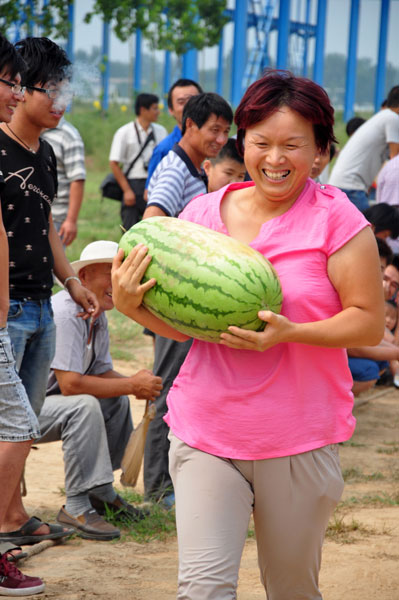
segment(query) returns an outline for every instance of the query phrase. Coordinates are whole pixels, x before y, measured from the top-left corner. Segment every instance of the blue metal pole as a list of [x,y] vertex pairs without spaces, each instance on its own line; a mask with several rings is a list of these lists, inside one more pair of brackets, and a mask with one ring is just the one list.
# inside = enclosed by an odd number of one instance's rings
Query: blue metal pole
[[351,5],[350,30],[349,36],[348,53],[346,77],[346,88],[344,112],[344,121],[346,122],[354,115],[354,109],[356,85],[356,59],[357,49],[358,29],[360,10],[360,0],[352,0]]
[[171,55],[170,51],[165,51],[164,58],[164,71],[163,90],[164,98],[165,110],[167,110],[167,103],[166,101],[169,89],[171,84],[170,85],[171,75]]
[[134,76],[134,83],[133,87],[134,93],[138,93],[141,88],[142,64],[141,48],[142,34],[141,30],[137,28],[136,33],[135,55]]
[[198,54],[196,49],[192,48],[186,52],[183,56],[182,73],[182,77],[185,78],[193,79],[194,81],[198,81],[198,71],[197,60]]
[[74,61],[74,3],[69,1],[68,6],[68,19],[69,27],[67,41],[67,47],[66,49],[69,60],[73,63]]
[[[33,19],[27,19],[27,35],[29,36],[33,36],[34,34],[33,29],[34,31],[34,23]],[[26,6],[29,6],[32,16],[34,15],[34,7],[33,0],[26,0]]]
[[109,79],[110,73],[109,40],[109,22],[104,21],[103,24],[102,51],[102,60],[103,64],[102,77],[102,109],[107,111],[109,104]]
[[290,0],[280,0],[279,21],[278,35],[277,52],[277,58],[276,65],[278,69],[286,69],[288,64],[288,51],[289,45],[290,23]]
[[218,47],[218,59],[217,74],[216,91],[219,95],[223,96],[223,69],[224,65],[223,61],[224,41],[224,30],[222,29]]
[[315,82],[322,86],[324,77],[324,60],[325,38],[325,32],[327,9],[327,0],[318,0],[317,16],[316,35],[315,54],[313,78]]
[[379,45],[375,87],[375,97],[374,104],[376,112],[380,110],[381,104],[385,96],[386,63],[388,32],[389,11],[390,5],[390,0],[382,0],[381,6],[380,25]]
[[231,101],[233,106],[237,106],[241,99],[243,92],[243,81],[247,57],[247,21],[248,17],[247,6],[247,0],[236,0],[234,15],[234,30],[233,53],[232,67],[231,88]]
[[[302,70],[302,74],[305,78],[307,75],[308,52],[308,46],[309,34],[307,28],[306,28],[303,40],[304,45],[303,60]],[[311,0],[306,0],[306,4],[305,21],[306,25],[308,25],[310,20],[310,16]]]

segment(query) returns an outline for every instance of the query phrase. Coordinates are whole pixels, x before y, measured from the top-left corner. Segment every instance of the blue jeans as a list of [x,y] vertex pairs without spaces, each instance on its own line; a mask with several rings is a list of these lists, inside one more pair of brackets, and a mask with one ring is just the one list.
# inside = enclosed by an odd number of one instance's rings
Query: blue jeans
[[0,442],[21,442],[40,437],[39,424],[28,399],[26,392],[16,371],[14,356],[12,351],[10,339],[6,328],[0,328]]
[[369,201],[366,192],[359,190],[354,190],[346,189],[340,188],[348,197],[353,204],[361,211],[366,210],[369,206]]
[[45,398],[50,367],[55,351],[55,327],[50,299],[34,301],[28,300],[15,300],[11,299],[7,325],[15,356],[17,370],[25,388],[34,412],[39,415],[42,406]]

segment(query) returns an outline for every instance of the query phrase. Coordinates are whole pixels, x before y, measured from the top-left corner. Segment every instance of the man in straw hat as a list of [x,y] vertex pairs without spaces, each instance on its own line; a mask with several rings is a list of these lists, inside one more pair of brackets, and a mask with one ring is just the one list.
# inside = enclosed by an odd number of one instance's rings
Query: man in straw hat
[[106,522],[100,515],[105,514],[107,506],[124,518],[136,521],[143,516],[143,512],[124,501],[113,488],[113,471],[119,468],[132,428],[128,394],[132,394],[141,399],[155,400],[162,388],[161,379],[147,370],[142,370],[131,376],[125,377],[114,370],[109,352],[109,337],[107,320],[104,312],[113,309],[111,275],[111,263],[118,249],[117,243],[109,241],[97,241],[89,244],[82,252],[80,260],[70,263],[81,282],[97,296],[101,312],[98,319],[90,323],[76,317],[80,309],[64,289],[55,295],[52,302],[57,330],[55,356],[51,366],[46,398],[39,419],[42,436],[39,443],[63,440],[65,472],[66,505],[61,508],[57,517],[58,522],[72,527],[84,538],[104,541],[119,537],[119,529]]

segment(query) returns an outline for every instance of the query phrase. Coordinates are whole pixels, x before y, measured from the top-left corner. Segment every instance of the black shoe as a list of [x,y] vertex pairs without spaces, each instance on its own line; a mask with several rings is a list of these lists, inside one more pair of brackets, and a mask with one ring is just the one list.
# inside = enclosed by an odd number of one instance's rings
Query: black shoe
[[137,508],[127,502],[118,494],[112,503],[104,501],[92,494],[89,494],[89,498],[92,505],[98,513],[103,516],[107,516],[112,511],[112,517],[118,519],[123,519],[135,522],[142,520],[149,514],[147,511]]

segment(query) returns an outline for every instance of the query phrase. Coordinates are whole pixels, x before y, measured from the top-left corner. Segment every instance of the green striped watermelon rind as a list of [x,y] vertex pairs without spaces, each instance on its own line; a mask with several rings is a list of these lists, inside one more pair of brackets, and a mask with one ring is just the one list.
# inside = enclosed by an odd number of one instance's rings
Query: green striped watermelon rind
[[143,243],[148,247],[152,259],[143,279],[143,283],[154,277],[158,283],[144,295],[143,303],[149,311],[177,330],[189,336],[206,341],[219,342],[221,333],[230,325],[261,332],[266,324],[257,316],[259,310],[266,309],[279,313],[281,309],[282,293],[279,278],[272,264],[259,252],[233,238],[194,223],[169,217],[153,217],[139,222],[123,235],[119,244],[127,255],[136,244]]

